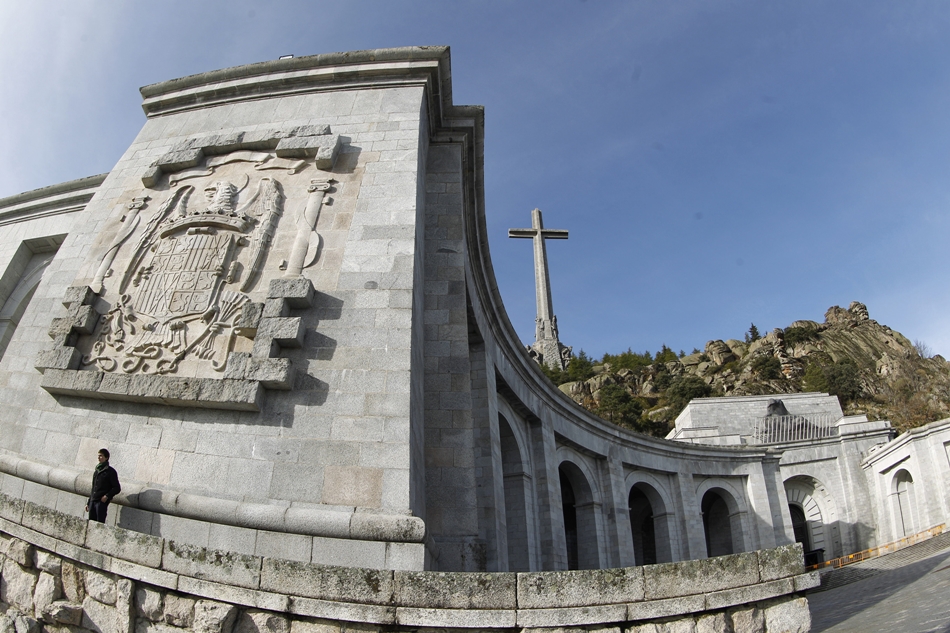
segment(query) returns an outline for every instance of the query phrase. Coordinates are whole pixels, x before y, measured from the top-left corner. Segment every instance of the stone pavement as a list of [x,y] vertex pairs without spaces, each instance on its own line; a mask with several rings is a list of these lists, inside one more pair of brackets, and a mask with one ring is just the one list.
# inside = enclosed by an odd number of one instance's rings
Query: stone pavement
[[950,535],[944,535],[895,553],[832,571],[823,581],[823,587],[808,595],[812,619],[812,633],[864,633],[882,631],[893,633],[950,633]]

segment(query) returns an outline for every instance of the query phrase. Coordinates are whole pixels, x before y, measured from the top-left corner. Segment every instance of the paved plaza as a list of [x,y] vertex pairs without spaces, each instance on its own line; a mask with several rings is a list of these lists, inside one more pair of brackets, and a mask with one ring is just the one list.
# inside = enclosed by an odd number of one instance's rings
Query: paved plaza
[[950,537],[943,535],[930,541],[893,554],[853,565],[831,572],[827,590],[820,590],[807,595],[812,612],[812,632],[847,633],[886,631],[892,633],[950,633]]

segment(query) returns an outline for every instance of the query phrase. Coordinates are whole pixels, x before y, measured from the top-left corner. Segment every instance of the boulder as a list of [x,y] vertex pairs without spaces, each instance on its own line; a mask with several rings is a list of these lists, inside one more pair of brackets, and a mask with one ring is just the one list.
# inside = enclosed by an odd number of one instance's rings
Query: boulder
[[712,362],[719,366],[738,359],[738,357],[726,343],[721,340],[711,340],[706,343],[705,352]]

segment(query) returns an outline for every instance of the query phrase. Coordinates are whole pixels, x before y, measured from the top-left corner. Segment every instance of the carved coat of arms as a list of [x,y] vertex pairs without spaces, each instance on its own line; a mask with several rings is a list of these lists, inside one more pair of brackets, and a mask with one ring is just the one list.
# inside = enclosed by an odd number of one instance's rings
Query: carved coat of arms
[[[43,388],[52,393],[93,397],[258,410],[260,389],[291,389],[294,369],[290,359],[275,357],[279,348],[300,346],[303,336],[302,320],[285,312],[309,306],[316,292],[302,271],[317,261],[322,241],[315,229],[326,194],[336,180],[306,177],[301,171],[332,170],[342,141],[323,124],[282,131],[225,134],[184,141],[159,158],[141,177],[146,191],[125,206],[118,230],[100,258],[90,284],[69,287],[64,300],[68,316],[54,319],[50,331],[55,347],[39,353],[35,367],[44,373]],[[263,286],[272,305],[250,300]],[[290,198],[288,216],[284,219],[285,196]]]
[[83,360],[84,365],[95,364],[104,371],[168,374],[177,371],[181,362],[188,357],[208,361],[215,370],[223,370],[228,354],[232,349],[237,315],[249,298],[244,292],[255,283],[282,210],[281,186],[271,178],[261,178],[253,192],[248,192],[248,177],[239,183],[215,179],[200,192],[188,184],[172,192],[151,219],[135,245],[131,261],[119,283],[119,298],[104,319],[90,353]]

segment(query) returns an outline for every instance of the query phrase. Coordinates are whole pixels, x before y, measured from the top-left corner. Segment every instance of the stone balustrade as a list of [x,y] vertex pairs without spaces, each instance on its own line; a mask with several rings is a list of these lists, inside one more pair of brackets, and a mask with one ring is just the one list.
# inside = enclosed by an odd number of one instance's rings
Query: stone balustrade
[[677,630],[808,631],[808,604],[801,594],[819,583],[817,573],[804,573],[800,546],[796,545],[701,560],[615,569],[513,573],[469,573],[402,571],[326,566],[208,549],[93,522],[0,494],[1,612],[0,631],[12,623],[18,631],[38,631],[41,622],[48,631],[119,633],[173,633],[178,628],[204,633],[312,633],[357,628],[361,630],[474,629],[561,629],[660,632]]

